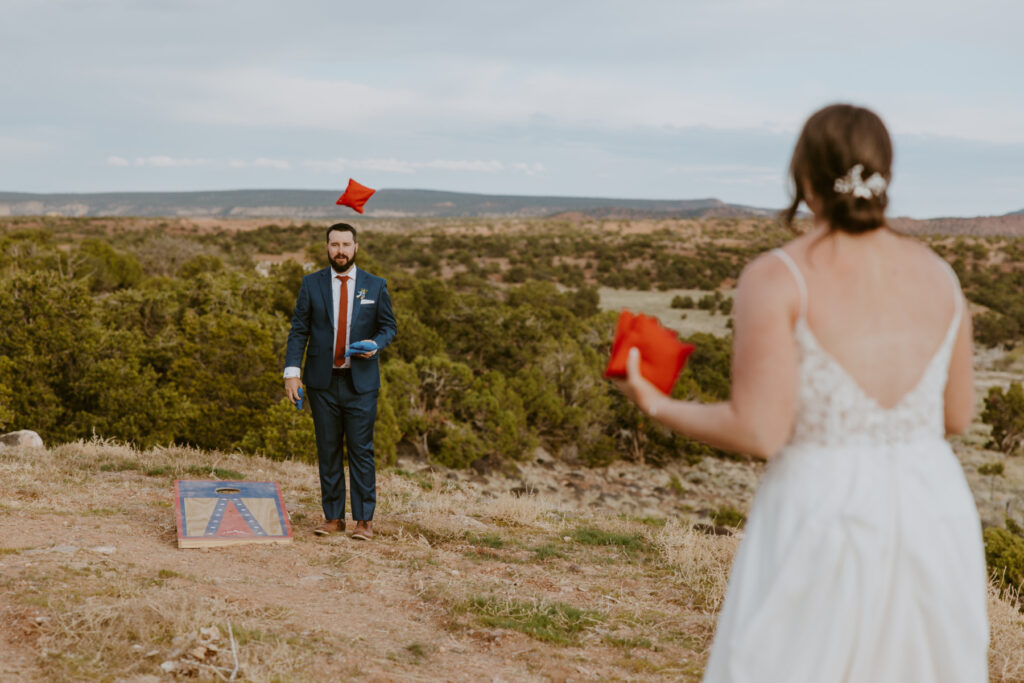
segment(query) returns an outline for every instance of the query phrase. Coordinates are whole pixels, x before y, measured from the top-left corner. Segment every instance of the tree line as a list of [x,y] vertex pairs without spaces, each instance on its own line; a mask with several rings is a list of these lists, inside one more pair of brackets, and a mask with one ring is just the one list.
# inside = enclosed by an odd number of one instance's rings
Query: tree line
[[[147,446],[176,443],[214,450],[238,449],[284,459],[316,459],[309,410],[296,411],[284,397],[281,375],[285,343],[296,292],[307,269],[292,259],[257,271],[252,260],[257,250],[307,252],[303,259],[325,266],[320,226],[266,227],[254,234],[175,235],[162,230],[107,232],[83,220],[64,219],[54,226],[4,224],[0,248],[0,429],[34,429],[52,444],[97,435]],[[399,326],[397,341],[382,354],[383,384],[376,438],[378,457],[386,464],[404,450],[452,467],[497,467],[530,456],[538,445],[565,458],[599,466],[623,457],[656,462],[721,454],[667,432],[640,415],[602,376],[616,315],[600,311],[595,286],[547,281],[534,262],[522,283],[487,277],[485,272],[444,268],[431,257],[447,253],[456,262],[480,264],[457,253],[488,243],[472,241],[447,251],[443,232],[426,242],[369,230],[361,234],[360,266],[388,278]],[[700,334],[689,367],[675,390],[676,395],[713,399],[727,396],[730,340]],[[521,264],[533,250],[515,248],[502,235],[495,239]],[[532,245],[533,235],[518,240]]]
[[[144,228],[92,219],[49,218],[0,222],[0,429],[35,429],[50,443],[98,435],[146,446],[176,443],[217,450],[233,449],[312,461],[316,456],[309,412],[295,410],[283,396],[281,369],[292,306],[307,264],[325,266],[322,226],[264,226],[248,232],[218,231],[188,234],[157,225]],[[770,226],[741,236],[722,229],[727,247],[701,236],[685,239],[667,229],[641,234],[618,230],[587,230],[541,220],[522,229],[502,230],[477,223],[459,229],[362,229],[359,265],[388,279],[400,330],[394,344],[382,354],[383,385],[376,439],[378,455],[386,464],[405,451],[451,467],[497,467],[529,456],[538,446],[567,459],[598,466],[622,458],[656,463],[724,454],[672,434],[644,417],[602,377],[616,314],[599,310],[598,285],[716,290],[731,285],[750,257],[787,239],[788,233]],[[999,320],[1024,320],[1022,270],[984,268],[990,250],[1002,248],[1007,260],[1024,252],[1013,239],[990,247],[935,241],[933,246],[954,264],[972,301],[986,304]],[[693,335],[697,349],[672,394],[714,401],[728,396],[731,337]],[[995,442],[1015,451],[1024,427],[1024,403],[992,395],[985,416],[994,426]],[[673,305],[720,310],[728,316],[730,299],[709,294],[695,302],[681,297]],[[1014,345],[1020,334],[994,333],[980,316],[978,341]],[[285,253],[299,256],[257,270],[257,257]]]

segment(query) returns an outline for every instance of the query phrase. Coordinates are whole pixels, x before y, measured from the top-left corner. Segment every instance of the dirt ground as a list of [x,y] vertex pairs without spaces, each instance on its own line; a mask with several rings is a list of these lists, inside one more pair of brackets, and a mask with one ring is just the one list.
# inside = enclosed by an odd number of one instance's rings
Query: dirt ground
[[[0,612],[6,627],[0,640],[0,678],[7,680],[153,680],[170,676],[230,677],[236,655],[244,680],[566,680],[620,679],[697,680],[706,651],[734,537],[706,537],[687,528],[571,509],[548,499],[497,494],[432,473],[385,472],[381,474],[377,538],[367,544],[341,535],[321,539],[310,532],[319,519],[316,472],[310,465],[175,449],[140,452],[112,444],[91,441],[44,450],[8,449],[0,453]],[[171,501],[173,478],[203,478],[213,459],[217,473],[280,481],[295,530],[293,543],[178,550]],[[688,587],[670,552],[681,540],[723,549],[719,559],[699,571],[720,578]]]
[[[0,680],[31,681],[94,680],[152,681],[186,677],[264,681],[278,680],[459,681],[699,680],[740,530],[718,536],[691,523],[719,499],[744,507],[759,471],[754,464],[710,460],[672,473],[634,465],[584,471],[543,460],[523,467],[518,479],[450,472],[407,460],[379,475],[378,538],[364,543],[342,534],[320,539],[311,530],[320,519],[316,472],[313,465],[175,448],[142,451],[94,440],[44,449],[0,449],[0,662]],[[174,479],[278,480],[294,527],[293,543],[179,550],[171,501]],[[1024,620],[1014,605],[991,595],[992,681],[1024,680]],[[1018,495],[1001,482],[992,494],[987,479],[970,476],[979,498]],[[637,491],[647,491],[646,509],[625,513]],[[685,485],[674,491],[664,484],[674,473]]]

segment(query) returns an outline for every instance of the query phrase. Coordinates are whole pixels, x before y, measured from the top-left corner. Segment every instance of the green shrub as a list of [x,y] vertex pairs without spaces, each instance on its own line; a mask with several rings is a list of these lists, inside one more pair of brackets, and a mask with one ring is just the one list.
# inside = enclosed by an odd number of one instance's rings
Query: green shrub
[[142,267],[133,254],[120,252],[105,242],[95,238],[85,238],[79,245],[76,256],[81,259],[80,267],[90,281],[92,292],[104,292],[134,286],[140,282],[143,276]]
[[734,508],[729,506],[723,506],[714,511],[711,516],[712,521],[717,525],[738,528],[742,528],[745,524],[746,518],[745,514]]
[[993,347],[1020,339],[1020,326],[1017,319],[992,311],[987,311],[973,318],[974,340],[983,346]]
[[986,560],[990,573],[1002,586],[1009,586],[1019,591],[1024,585],[1024,538],[1014,534],[1006,528],[991,527],[983,531]]
[[12,404],[14,391],[13,390],[15,379],[14,371],[15,365],[11,359],[5,356],[0,356],[0,431],[6,431],[8,426],[14,419],[15,415]]
[[451,468],[458,469],[466,468],[479,458],[484,451],[484,443],[478,435],[467,425],[460,423],[451,423],[444,428],[439,446],[431,455],[431,459],[438,464]]
[[297,460],[305,462],[317,462],[317,455],[314,430],[310,409],[304,404],[303,410],[297,410],[288,398],[283,398],[262,413],[253,423],[253,428],[240,440],[239,447],[244,450],[261,454],[275,460]]
[[1008,454],[1012,454],[1018,451],[1024,439],[1024,390],[1020,382],[1013,382],[1005,391],[999,387],[991,387],[984,401],[984,409],[981,415],[983,422],[991,426],[991,441],[988,445]]
[[692,297],[688,295],[684,296],[680,295],[675,295],[671,301],[670,307],[674,309],[691,309],[695,307],[695,303]]
[[697,303],[697,307],[701,310],[705,310],[714,312],[718,308],[719,302],[713,295],[709,294],[700,298]]

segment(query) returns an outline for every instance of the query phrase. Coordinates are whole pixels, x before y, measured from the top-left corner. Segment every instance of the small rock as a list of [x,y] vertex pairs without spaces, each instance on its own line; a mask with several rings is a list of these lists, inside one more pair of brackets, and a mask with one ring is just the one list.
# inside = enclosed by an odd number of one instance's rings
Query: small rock
[[189,655],[190,655],[197,660],[202,660],[206,656],[207,650],[206,646],[199,645],[189,650]]
[[464,529],[478,531],[487,530],[488,526],[480,521],[464,515],[454,515],[453,519],[459,523]]
[[25,447],[44,447],[44,443],[38,433],[30,430],[21,430],[0,435],[0,445],[16,447],[18,446]]
[[96,546],[89,548],[89,550],[100,554],[110,555],[115,553],[117,549],[115,546]]
[[151,650],[144,655],[145,658],[150,658],[158,655],[159,654],[159,650]]
[[175,671],[178,667],[177,662],[173,661],[165,661],[161,663],[160,668],[166,673],[171,673]]
[[72,554],[78,551],[79,549],[78,547],[71,545],[60,545],[52,548],[53,552],[56,552],[64,554]]
[[451,573],[454,576],[458,576],[460,571],[453,569],[452,568]]
[[216,642],[220,640],[222,636],[220,629],[216,626],[212,626],[207,628],[200,628],[200,634],[203,639],[212,642]]

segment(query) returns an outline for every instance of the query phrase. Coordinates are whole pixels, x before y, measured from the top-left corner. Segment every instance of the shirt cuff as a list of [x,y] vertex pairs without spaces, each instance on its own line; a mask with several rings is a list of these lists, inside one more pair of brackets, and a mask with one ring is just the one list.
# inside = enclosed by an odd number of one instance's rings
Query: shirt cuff
[[291,378],[297,378],[301,377],[301,371],[299,367],[289,366],[284,369],[284,373],[283,377],[286,379]]

